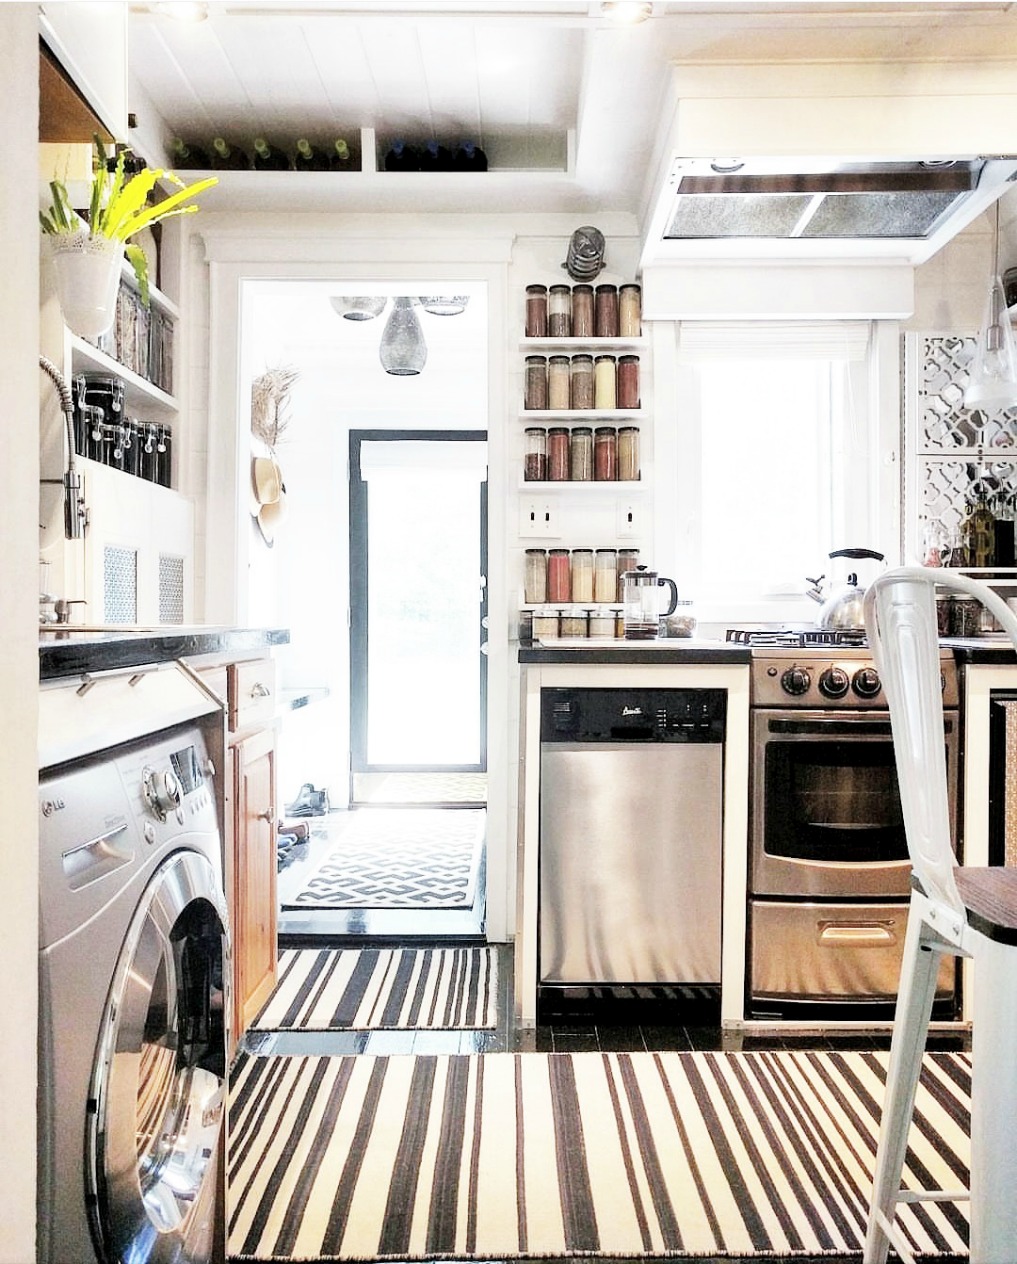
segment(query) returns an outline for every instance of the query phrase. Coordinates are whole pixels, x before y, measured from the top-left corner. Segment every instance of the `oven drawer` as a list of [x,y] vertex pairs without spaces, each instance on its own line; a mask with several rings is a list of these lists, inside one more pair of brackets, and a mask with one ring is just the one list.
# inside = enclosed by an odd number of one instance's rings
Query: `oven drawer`
[[[860,904],[753,901],[749,908],[751,944],[749,991],[753,1000],[827,1001],[871,1003],[892,1001],[896,998],[908,913],[907,903]],[[955,991],[956,958],[944,956],[937,985],[937,999],[948,999]]]

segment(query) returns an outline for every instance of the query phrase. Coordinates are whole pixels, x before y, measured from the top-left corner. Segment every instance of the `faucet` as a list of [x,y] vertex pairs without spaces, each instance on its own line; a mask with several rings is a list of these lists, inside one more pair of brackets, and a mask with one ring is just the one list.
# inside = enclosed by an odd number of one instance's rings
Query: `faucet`
[[65,538],[78,539],[84,536],[87,523],[87,510],[81,490],[81,482],[76,461],[73,418],[74,407],[71,392],[64,376],[49,359],[40,355],[39,360],[40,366],[56,387],[65,419],[67,446],[67,458],[65,472],[63,476]]

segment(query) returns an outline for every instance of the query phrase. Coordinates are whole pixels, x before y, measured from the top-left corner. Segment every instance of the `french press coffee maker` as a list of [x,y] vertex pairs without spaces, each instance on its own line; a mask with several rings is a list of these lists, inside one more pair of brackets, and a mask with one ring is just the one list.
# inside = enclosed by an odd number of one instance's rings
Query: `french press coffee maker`
[[[671,615],[676,609],[678,597],[676,584],[672,579],[661,576],[641,565],[632,570],[624,572],[621,577],[624,629],[624,639],[629,640],[655,639],[658,635],[661,618]],[[669,587],[669,605],[665,611],[660,611],[658,589],[665,586]]]

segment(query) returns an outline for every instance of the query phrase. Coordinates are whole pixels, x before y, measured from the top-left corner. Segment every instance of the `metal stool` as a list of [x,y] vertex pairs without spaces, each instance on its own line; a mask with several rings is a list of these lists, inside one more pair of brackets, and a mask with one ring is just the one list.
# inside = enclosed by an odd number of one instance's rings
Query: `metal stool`
[[[903,815],[912,869],[912,889],[863,1264],[884,1264],[891,1244],[903,1261],[914,1260],[895,1216],[897,1202],[970,1200],[970,1264],[1013,1264],[1017,1259],[1017,869],[957,867],[950,839],[935,593],[938,584],[982,600],[1017,645],[1017,617],[998,596],[983,584],[951,571],[917,567],[887,571],[870,586],[864,603],[869,640],[889,703]],[[914,1104],[942,954],[973,958],[972,1095],[970,1191],[919,1191],[900,1189]]]

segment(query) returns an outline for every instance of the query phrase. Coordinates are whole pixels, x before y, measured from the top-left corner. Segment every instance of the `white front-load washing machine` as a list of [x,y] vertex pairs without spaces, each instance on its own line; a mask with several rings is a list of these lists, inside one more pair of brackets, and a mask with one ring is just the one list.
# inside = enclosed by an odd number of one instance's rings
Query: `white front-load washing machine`
[[[40,774],[40,987],[38,1264],[204,1264],[222,1254],[222,1136],[225,1111],[229,1001],[229,938],[213,767],[202,722],[189,719],[43,769]],[[181,708],[150,717],[171,719]]]

